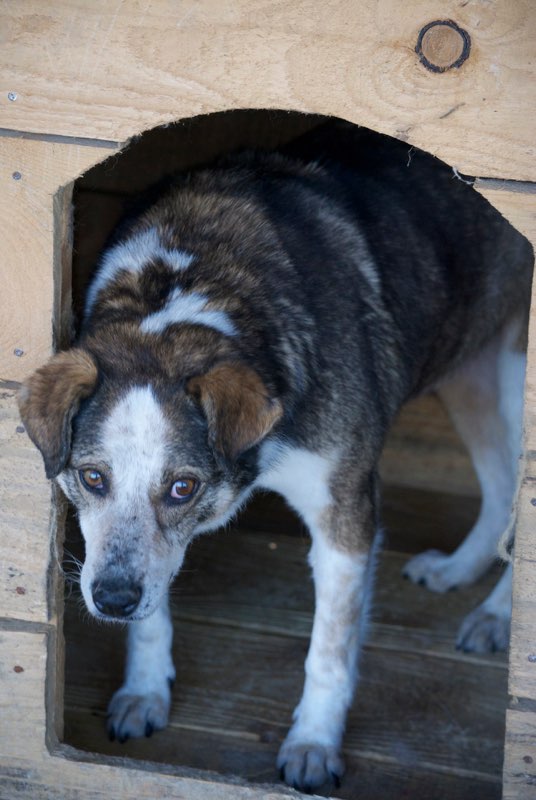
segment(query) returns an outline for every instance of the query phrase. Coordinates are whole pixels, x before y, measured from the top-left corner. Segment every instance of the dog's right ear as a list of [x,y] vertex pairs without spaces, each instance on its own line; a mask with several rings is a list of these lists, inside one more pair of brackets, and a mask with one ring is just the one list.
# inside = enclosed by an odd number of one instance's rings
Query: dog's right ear
[[31,439],[43,456],[47,478],[54,478],[62,471],[68,460],[71,445],[72,423],[82,400],[90,396],[95,389],[98,375],[96,364],[88,352],[74,347],[55,356],[44,366],[31,375],[24,383],[19,393],[18,401],[21,418]]

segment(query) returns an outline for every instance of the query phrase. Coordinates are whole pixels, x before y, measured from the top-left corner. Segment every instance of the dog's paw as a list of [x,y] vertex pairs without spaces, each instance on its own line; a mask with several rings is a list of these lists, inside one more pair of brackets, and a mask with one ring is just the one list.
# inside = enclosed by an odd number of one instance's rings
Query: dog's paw
[[429,550],[414,557],[407,562],[402,572],[403,576],[418,584],[422,585],[435,592],[442,593],[452,590],[463,584],[468,582],[465,576],[461,575],[459,566],[452,557],[438,550]]
[[489,610],[482,604],[472,611],[463,621],[458,633],[456,644],[457,649],[469,652],[483,653],[499,651],[504,651],[508,648],[510,629],[510,614],[499,614]]
[[167,725],[169,715],[171,696],[170,690],[165,691],[154,691],[143,694],[135,694],[123,687],[113,695],[108,707],[107,720],[107,729],[110,740],[117,740],[122,743],[131,738],[145,736],[150,737],[154,731],[162,729]]
[[323,785],[329,782],[339,788],[344,769],[344,763],[336,748],[313,742],[287,741],[282,744],[277,760],[277,766],[280,771],[281,779],[297,790],[309,793]]

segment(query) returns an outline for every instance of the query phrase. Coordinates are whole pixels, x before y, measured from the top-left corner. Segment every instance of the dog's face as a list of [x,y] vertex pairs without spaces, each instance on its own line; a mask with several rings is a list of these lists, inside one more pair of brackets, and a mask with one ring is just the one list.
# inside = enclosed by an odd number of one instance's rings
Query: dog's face
[[188,543],[197,534],[214,528],[228,519],[247,493],[252,478],[244,467],[243,454],[266,436],[282,413],[279,402],[270,398],[260,378],[240,362],[222,362],[204,374],[185,381],[180,389],[163,381],[148,382],[101,380],[94,359],[84,350],[73,349],[56,357],[27,381],[20,396],[21,416],[32,439],[43,454],[48,477],[55,477],[76,507],[86,545],[86,557],[81,576],[81,589],[88,608],[96,617],[129,620],[145,618],[155,610],[181,566]]

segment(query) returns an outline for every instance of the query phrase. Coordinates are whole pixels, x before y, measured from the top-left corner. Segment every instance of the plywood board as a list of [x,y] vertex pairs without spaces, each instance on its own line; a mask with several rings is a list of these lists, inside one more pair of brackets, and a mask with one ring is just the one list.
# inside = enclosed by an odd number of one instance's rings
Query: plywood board
[[[359,4],[346,0],[322,4],[311,0],[288,3],[242,0],[232,3],[158,0],[148,3],[96,0],[52,1],[22,0],[3,4],[0,19],[3,40],[0,55],[0,100],[4,127],[48,134],[122,141],[149,128],[193,115],[237,108],[277,108],[336,115],[402,139],[430,151],[468,174],[520,179],[536,179],[533,128],[536,102],[533,61],[536,21],[531,0],[498,0],[494,3],[451,0],[365,0]],[[430,22],[451,19],[470,37],[470,55],[464,63],[445,72],[429,71],[415,52],[421,30]]]
[[[44,362],[52,352],[53,326],[57,321],[63,281],[61,244],[65,241],[65,218],[69,198],[59,198],[60,190],[98,161],[103,160],[110,151],[103,148],[0,137],[0,165],[3,177],[3,188],[0,197],[0,227],[2,231],[2,291],[0,295],[0,381],[19,381]],[[58,213],[54,214],[55,202]]]
[[176,769],[157,770],[154,765],[133,762],[123,758],[108,759],[108,763],[98,763],[88,755],[86,762],[70,760],[77,755],[73,750],[50,742],[52,753],[47,747],[45,735],[46,724],[45,700],[48,633],[8,630],[0,628],[0,713],[2,721],[0,728],[0,800],[13,800],[14,796],[31,800],[73,799],[102,800],[112,797],[123,800],[154,800],[158,798],[202,800],[275,800],[284,796],[298,796],[290,790],[281,787],[253,789],[230,779],[220,782],[208,773],[186,776]]
[[0,565],[0,617],[37,622],[45,622],[50,614],[47,608],[47,586],[51,549],[50,535],[51,509],[51,485],[45,480],[41,457],[29,440],[21,426],[13,390],[0,390],[0,540],[1,544]]
[[[536,797],[536,769],[534,765],[534,746],[536,742],[536,541],[534,537],[536,516],[536,281],[533,286],[525,396],[525,443],[526,459],[522,469],[522,480],[518,504],[515,546],[512,627],[510,649],[509,690],[512,696],[507,718],[504,771],[504,798],[520,800]],[[520,192],[509,191],[507,187],[483,185],[477,187],[504,215],[536,245],[536,186],[524,186]]]

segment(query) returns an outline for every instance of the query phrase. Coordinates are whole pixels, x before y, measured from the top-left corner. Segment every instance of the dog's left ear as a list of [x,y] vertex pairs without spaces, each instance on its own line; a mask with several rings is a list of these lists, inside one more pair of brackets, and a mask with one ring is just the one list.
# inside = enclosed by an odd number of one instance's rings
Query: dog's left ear
[[229,361],[218,364],[205,374],[190,379],[186,390],[200,402],[208,422],[210,439],[216,449],[227,457],[233,459],[259,442],[266,436],[283,414],[282,405],[278,399],[271,398],[264,383],[255,371],[242,363]]

